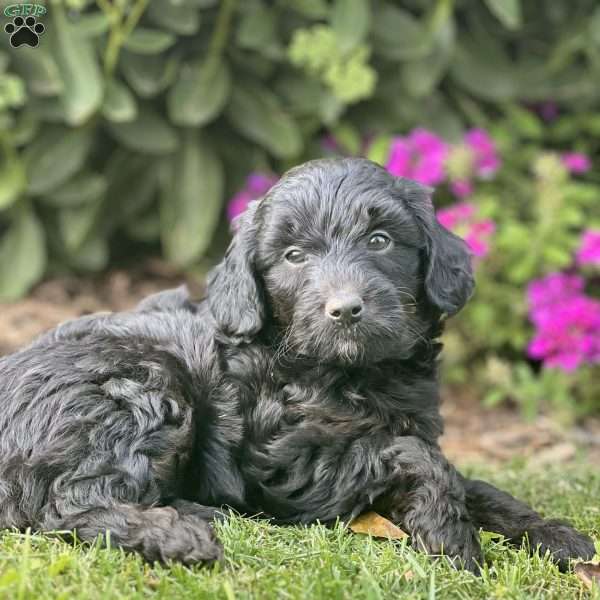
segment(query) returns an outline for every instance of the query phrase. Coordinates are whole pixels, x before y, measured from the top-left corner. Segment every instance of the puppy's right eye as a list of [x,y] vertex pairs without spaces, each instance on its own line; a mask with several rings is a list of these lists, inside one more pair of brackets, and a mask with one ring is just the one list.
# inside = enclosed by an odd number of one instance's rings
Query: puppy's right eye
[[287,261],[293,264],[300,264],[306,261],[306,256],[304,252],[297,248],[291,248],[286,251],[284,256]]

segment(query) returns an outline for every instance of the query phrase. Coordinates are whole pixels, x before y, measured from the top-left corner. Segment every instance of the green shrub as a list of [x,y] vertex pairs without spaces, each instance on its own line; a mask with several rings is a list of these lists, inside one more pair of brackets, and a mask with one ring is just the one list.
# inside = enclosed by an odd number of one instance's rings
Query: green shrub
[[[550,1],[408,1],[400,3],[363,0],[280,0],[271,4],[257,0],[100,0],[67,0],[47,3],[46,30],[37,48],[11,48],[5,35],[0,53],[0,133],[2,160],[0,171],[0,220],[4,233],[0,249],[0,296],[5,299],[20,296],[52,266],[78,270],[103,270],[110,260],[109,241],[116,235],[144,242],[160,242],[166,259],[184,268],[199,261],[213,243],[223,212],[224,201],[253,169],[280,169],[321,152],[318,140],[323,128],[341,131],[350,124],[363,133],[396,132],[420,124],[453,138],[469,123],[488,122],[499,109],[550,98],[577,109],[591,110],[598,95],[594,74],[600,69],[600,12],[591,0],[562,3]],[[575,117],[557,134],[568,140],[581,130]],[[516,116],[516,127],[528,127],[526,120]]]

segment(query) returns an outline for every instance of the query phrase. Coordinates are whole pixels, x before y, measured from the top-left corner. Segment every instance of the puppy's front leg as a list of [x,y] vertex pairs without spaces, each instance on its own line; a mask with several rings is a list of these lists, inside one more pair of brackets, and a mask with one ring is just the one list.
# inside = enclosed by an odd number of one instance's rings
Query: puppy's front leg
[[541,554],[548,551],[561,570],[566,572],[572,559],[582,558],[587,561],[593,558],[595,551],[593,540],[587,535],[576,530],[568,523],[558,520],[544,518],[523,502],[485,482],[463,478],[463,484],[466,491],[468,510],[476,525],[488,531],[498,532],[507,538],[512,544],[520,544],[524,538],[528,539],[530,551],[535,552],[539,546]]
[[429,554],[435,555],[444,554],[452,559],[455,565],[477,572],[482,556],[477,529],[471,521],[467,510],[465,489],[458,473],[442,454],[439,448],[413,436],[398,438],[385,454],[392,470],[392,488],[378,501],[375,508],[409,533],[416,547]]

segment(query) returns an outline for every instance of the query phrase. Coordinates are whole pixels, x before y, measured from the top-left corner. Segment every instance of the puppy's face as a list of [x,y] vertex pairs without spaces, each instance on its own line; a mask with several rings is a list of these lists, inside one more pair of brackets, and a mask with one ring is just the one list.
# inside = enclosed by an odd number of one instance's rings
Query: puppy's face
[[233,338],[249,342],[268,319],[282,334],[282,349],[290,355],[304,355],[323,362],[346,365],[375,363],[388,358],[408,358],[429,327],[431,319],[445,312],[451,314],[463,305],[472,289],[469,257],[462,242],[437,224],[429,198],[429,191],[416,183],[392,177],[384,169],[365,159],[313,161],[288,172],[260,202],[247,211],[225,260],[209,278],[209,299],[213,314],[222,330]]
[[263,280],[266,297],[274,318],[284,331],[286,350],[323,361],[347,364],[375,362],[387,357],[407,357],[422,334],[424,324],[417,314],[417,304],[422,282],[420,251],[423,241],[420,229],[403,204],[394,197],[390,179],[381,171],[372,171],[368,176],[360,170],[329,169],[289,178],[274,188],[266,201],[269,206],[258,244],[257,269]]

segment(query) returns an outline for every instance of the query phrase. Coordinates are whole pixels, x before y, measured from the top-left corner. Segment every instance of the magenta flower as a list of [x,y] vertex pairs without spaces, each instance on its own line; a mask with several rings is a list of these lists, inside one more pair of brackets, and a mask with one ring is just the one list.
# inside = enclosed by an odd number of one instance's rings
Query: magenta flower
[[437,185],[445,179],[445,162],[449,149],[447,144],[438,136],[424,129],[419,128],[414,130],[406,137],[396,137],[392,143],[386,167],[391,174],[412,179],[427,185]]
[[600,302],[585,295],[583,291],[584,281],[581,276],[562,273],[553,273],[545,277],[534,281],[529,285],[527,293],[529,308],[529,315],[536,328],[535,334],[528,347],[528,354],[533,358],[542,360],[546,366],[555,367],[568,371],[573,371],[583,363],[594,363],[600,361]]
[[527,292],[527,297],[529,305],[531,309],[532,320],[536,323],[536,315],[547,309],[551,310],[553,306],[561,302],[566,301],[579,296],[583,293],[585,283],[582,276],[557,272],[531,282],[528,287]]
[[404,138],[395,138],[391,145],[387,164],[386,165],[387,170],[394,176],[410,178],[412,174],[412,154],[410,146]]
[[472,203],[461,202],[437,211],[437,217],[439,222],[445,227],[453,231],[464,239],[472,252],[477,257],[482,257],[488,254],[490,249],[490,240],[495,231],[495,223],[489,219],[476,219],[476,207]]
[[437,215],[438,221],[445,227],[452,230],[463,223],[471,220],[474,215],[476,210],[473,204],[465,202],[457,203],[449,207],[438,210]]
[[528,352],[531,357],[542,360],[547,366],[556,367],[569,372],[575,370],[583,363],[595,363],[600,361],[600,303],[588,297],[582,295],[559,303],[553,307],[551,311],[545,311],[537,314],[537,332],[528,347]]
[[500,166],[501,162],[496,149],[495,143],[489,134],[485,131],[481,129],[472,129],[465,134],[464,139],[465,144],[470,148],[473,154],[474,162],[474,171],[477,177],[484,179],[489,179],[493,176]]
[[590,264],[600,266],[600,230],[590,230],[583,232],[581,243],[576,255],[576,260],[579,265]]
[[474,255],[478,257],[484,257],[489,253],[490,249],[489,241],[495,232],[495,223],[489,219],[482,220],[471,223],[470,227],[464,238]]
[[573,152],[569,153],[563,153],[561,159],[563,164],[568,171],[573,174],[581,174],[590,170],[591,166],[591,162],[588,156],[582,153]]
[[455,197],[460,199],[464,199],[472,194],[474,190],[472,182],[468,180],[458,180],[454,181],[450,184],[450,188]]
[[249,175],[246,180],[245,187],[237,192],[230,200],[227,207],[227,217],[231,222],[239,215],[245,211],[249,203],[253,200],[261,197],[277,182],[278,178],[274,175],[256,172]]

